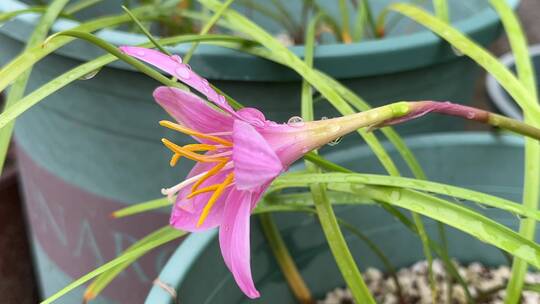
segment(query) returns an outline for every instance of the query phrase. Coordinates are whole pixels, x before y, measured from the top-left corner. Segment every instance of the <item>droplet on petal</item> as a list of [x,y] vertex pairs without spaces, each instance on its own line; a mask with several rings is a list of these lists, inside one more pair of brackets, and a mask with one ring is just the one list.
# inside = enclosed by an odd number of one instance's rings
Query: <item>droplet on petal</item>
[[205,79],[203,77],[202,82],[202,87],[205,94],[209,92],[210,88],[209,82]]
[[476,115],[475,114],[474,112],[468,112],[466,115],[467,118],[470,119],[474,119]]
[[172,55],[171,58],[172,59],[177,62],[180,63],[182,63],[182,60],[180,56],[176,55]]
[[290,118],[287,123],[290,126],[294,126],[298,127],[299,126],[303,126],[304,124],[304,122],[302,118],[298,116],[294,116]]
[[176,71],[177,76],[178,76],[181,78],[186,79],[190,78],[190,69],[187,68],[187,66],[182,64],[180,67],[176,68],[175,73]]
[[143,57],[147,54],[142,50],[137,50],[136,53],[136,55],[140,57]]

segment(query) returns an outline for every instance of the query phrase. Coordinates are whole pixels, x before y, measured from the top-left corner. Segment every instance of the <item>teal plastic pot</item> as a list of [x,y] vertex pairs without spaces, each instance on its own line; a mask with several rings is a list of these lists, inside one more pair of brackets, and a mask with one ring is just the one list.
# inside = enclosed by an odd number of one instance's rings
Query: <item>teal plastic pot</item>
[[[447,100],[468,104],[471,100],[479,69],[470,60],[456,55],[448,45],[425,29],[404,17],[388,34],[387,39],[366,41],[350,44],[327,44],[318,46],[315,55],[316,67],[347,85],[374,106],[401,100]],[[299,103],[300,93],[300,79],[295,73],[274,63],[230,50],[209,46],[200,46],[191,63],[194,69],[209,79],[216,85],[243,103],[263,109],[271,120],[286,121],[290,117],[300,114]],[[482,45],[487,45],[500,35],[501,29],[498,16],[485,0],[471,0],[464,4],[458,1],[450,1],[453,24]],[[69,90],[75,93],[89,94],[88,87],[95,88],[92,100],[98,100],[113,89],[132,90],[133,94],[115,92],[116,99],[137,97],[133,100],[145,101],[149,99],[148,87],[155,86],[154,82],[136,73],[127,77],[123,70],[133,71],[123,64],[114,64],[94,79],[91,84],[82,83],[71,85]],[[57,51],[35,71],[38,80],[45,80],[85,60],[95,58],[101,51],[79,40]],[[23,15],[0,28],[2,51],[0,62],[5,62],[20,50],[22,41],[28,36],[37,17],[32,15]],[[424,132],[458,130],[463,128],[463,122],[448,118],[428,118],[421,124],[412,123],[400,128],[403,134]],[[144,36],[116,30],[107,30],[99,33],[100,37],[116,45],[137,44],[147,40]],[[121,11],[119,6],[122,1],[105,1],[98,5],[85,16]],[[4,0],[0,5],[0,12],[10,11],[26,7],[24,1]],[[54,24],[53,31],[66,30],[78,24],[72,21],[63,20]],[[373,1],[373,11],[378,14],[389,2],[399,2],[395,0]],[[319,116],[335,116],[336,112],[323,105],[316,111]],[[338,9],[334,1],[320,1],[332,13],[337,14]],[[287,5],[292,12],[300,10],[300,1],[289,1]],[[184,53],[190,45],[180,45],[170,49],[175,53]],[[278,31],[269,21],[251,13],[271,30]],[[290,49],[296,54],[302,56],[304,52],[303,46],[295,46]],[[108,72],[115,76],[113,85],[104,74]],[[507,0],[513,8],[518,4],[519,0]],[[58,102],[60,108],[64,103]]]
[[[137,239],[168,222],[167,213],[152,213],[115,221],[109,217],[111,212],[127,205],[160,197],[160,189],[178,183],[193,164],[184,162],[172,170],[168,165],[169,152],[158,141],[165,136],[183,144],[192,141],[159,127],[156,122],[169,117],[152,101],[151,92],[159,84],[124,64],[115,63],[103,68],[92,80],[78,81],[52,95],[16,120],[15,137],[18,144],[18,157],[39,283],[44,297],[50,295],[75,279],[116,256]],[[347,45],[331,44],[317,47],[316,64],[318,68],[343,82],[375,105],[397,100],[440,99],[468,103],[477,70],[471,62],[454,54],[448,46],[432,34],[404,19],[398,28],[403,30],[386,39]],[[270,120],[283,121],[299,114],[300,79],[293,73],[276,64],[229,50],[202,45],[192,60],[193,68],[244,104],[261,108]],[[143,299],[174,246],[169,246],[154,252],[112,283],[104,292],[103,303],[137,303]],[[28,92],[69,69],[104,53],[83,41],[75,41],[56,51],[35,66],[29,83]],[[484,0],[475,0],[452,9],[456,26],[484,45],[492,41],[501,33],[498,18]],[[6,63],[20,52],[39,16],[26,13],[0,27],[0,62]],[[444,128],[461,129],[460,120],[437,118],[437,124],[424,119],[424,124],[409,123],[400,130],[404,133],[414,133]],[[143,36],[115,30],[98,32],[100,37],[116,45],[136,44],[146,40]],[[91,14],[105,13],[112,8],[119,12],[122,1],[102,1]],[[1,0],[0,13],[26,8],[23,1]],[[53,25],[53,32],[70,29],[79,23],[61,19]],[[79,289],[58,302],[72,303],[80,301],[83,289]],[[330,117],[336,115],[328,106],[317,107],[316,115]],[[190,45],[180,45],[171,49],[176,53],[183,53]],[[303,54],[303,47],[290,48],[297,54]],[[514,7],[518,0],[508,0]]]
[[[260,299],[250,300],[240,292],[222,259],[215,231],[193,234],[182,244],[168,262],[159,277],[160,281],[176,290],[178,303],[190,304],[194,303],[296,303],[267,245],[255,215],[252,220],[252,267],[255,283],[262,295]],[[474,189],[516,201],[520,200],[522,181],[523,144],[519,137],[495,136],[485,133],[449,133],[413,137],[406,141],[419,160],[431,180]],[[326,243],[318,221],[312,215],[293,213],[280,213],[273,216],[308,286],[315,297],[322,298],[328,291],[345,285]],[[381,208],[374,205],[336,207],[337,215],[357,227],[381,248],[396,267],[409,266],[424,257],[419,239]],[[455,229],[447,229],[451,256],[464,263],[479,261],[489,265],[505,264],[506,260],[499,250]],[[368,148],[352,148],[328,155],[330,159],[346,166],[363,172],[380,173],[384,172]],[[384,269],[383,265],[361,240],[344,230],[347,241],[360,268],[373,267]],[[514,215],[493,209],[483,209],[467,202],[461,202],[499,222],[512,228],[517,228],[518,218]],[[157,284],[151,291],[145,302],[149,304],[174,303],[170,294]],[[433,238],[437,239],[437,228],[433,221],[426,220],[426,229]],[[390,149],[392,157],[398,158],[395,151]],[[399,166],[405,173],[404,165],[400,162]]]

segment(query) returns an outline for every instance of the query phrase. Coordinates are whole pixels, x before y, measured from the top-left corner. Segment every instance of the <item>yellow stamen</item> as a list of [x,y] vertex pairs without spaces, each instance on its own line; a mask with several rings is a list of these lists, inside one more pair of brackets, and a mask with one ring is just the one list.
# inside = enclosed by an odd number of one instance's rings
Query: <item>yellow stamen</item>
[[173,167],[177,164],[178,161],[181,157],[181,155],[177,153],[174,153],[170,161],[170,166]]
[[200,227],[204,222],[212,208],[227,186],[232,183],[234,175],[233,173],[230,173],[225,179],[223,183],[219,184],[218,188],[215,191],[204,208],[197,224],[197,227]]
[[231,142],[216,136],[209,135],[193,130],[172,122],[168,121],[159,121],[160,125],[165,127],[185,134],[202,138],[206,139],[222,144],[226,146],[232,146]]
[[204,151],[212,151],[216,150],[216,146],[215,145],[203,144],[189,144],[182,147],[183,148],[189,151],[197,152]]
[[187,196],[186,198],[189,199],[193,198],[195,196],[200,194],[209,192],[217,190],[220,185],[221,184],[216,184],[214,185],[213,185],[194,191]]
[[221,170],[226,165],[227,161],[223,161],[219,163],[211,169],[192,186],[192,191],[194,191],[205,181],[209,178],[213,176]]
[[177,145],[166,139],[162,139],[163,144],[175,153],[193,160],[200,162],[220,162],[224,160],[226,159],[224,158],[214,158],[209,156],[203,155],[201,155],[185,149],[184,148]]

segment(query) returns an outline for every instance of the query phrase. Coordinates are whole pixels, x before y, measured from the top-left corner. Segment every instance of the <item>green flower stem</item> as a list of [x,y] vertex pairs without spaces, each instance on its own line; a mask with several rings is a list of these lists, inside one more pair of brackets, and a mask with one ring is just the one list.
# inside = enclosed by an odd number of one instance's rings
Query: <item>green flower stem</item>
[[[340,229],[339,224],[330,202],[326,194],[326,186],[321,184],[315,184],[310,187],[317,214],[328,243],[335,260],[354,298],[357,303],[376,303],[361,275],[360,271],[349,249],[345,239]],[[314,117],[312,94],[312,89],[310,84],[304,79],[302,83],[301,106],[302,116],[305,121],[312,121]],[[308,67],[313,67],[313,56],[315,40],[315,30],[317,23],[321,18],[320,14],[310,21],[306,34],[306,45],[305,62]],[[306,161],[306,167],[308,171],[319,172],[317,166],[310,162]],[[378,118],[378,115],[371,114],[371,118]],[[351,132],[358,128],[352,128]],[[316,151],[311,152],[316,155]],[[389,111],[393,114],[392,110]]]
[[282,238],[270,214],[269,213],[259,214],[259,219],[269,246],[271,249],[290,288],[298,301],[303,304],[314,304],[315,302],[301,275]]
[[[26,45],[25,50],[27,50],[37,46],[45,39],[50,28],[66,5],[70,0],[55,0],[50,4],[38,23],[35,28]],[[5,107],[6,109],[12,106],[20,100],[24,95],[31,72],[29,68],[16,79],[10,89],[5,102]],[[2,172],[10,142],[14,126],[14,122],[10,122],[7,126],[0,131],[0,172]]]

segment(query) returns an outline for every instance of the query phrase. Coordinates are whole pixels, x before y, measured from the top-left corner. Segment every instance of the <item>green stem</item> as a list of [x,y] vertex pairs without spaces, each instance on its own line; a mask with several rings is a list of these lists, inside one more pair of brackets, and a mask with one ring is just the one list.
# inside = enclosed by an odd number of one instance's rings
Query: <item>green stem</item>
[[303,304],[314,304],[315,302],[301,275],[282,238],[279,231],[276,226],[269,213],[259,214],[260,222],[262,226],[264,234],[280,268],[283,273],[286,280],[293,293],[298,301]]
[[[62,11],[69,0],[54,0],[48,7],[47,9],[36,26],[26,45],[25,50],[27,50],[37,46],[44,40],[50,28]],[[15,80],[5,100],[5,110],[18,102],[24,95],[29,78],[31,73],[31,69],[28,69]],[[10,142],[14,126],[14,122],[10,122],[7,126],[0,131],[0,172],[2,172]]]

